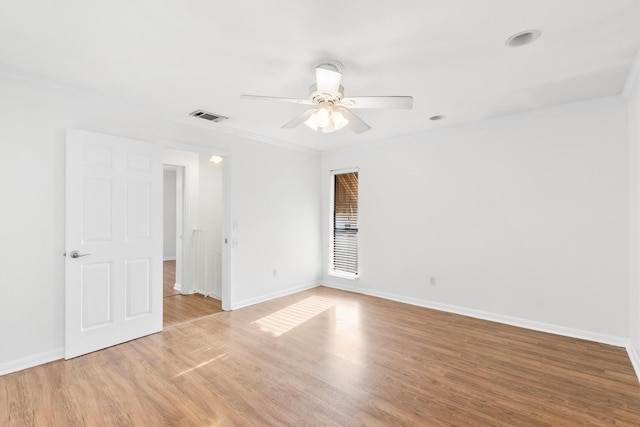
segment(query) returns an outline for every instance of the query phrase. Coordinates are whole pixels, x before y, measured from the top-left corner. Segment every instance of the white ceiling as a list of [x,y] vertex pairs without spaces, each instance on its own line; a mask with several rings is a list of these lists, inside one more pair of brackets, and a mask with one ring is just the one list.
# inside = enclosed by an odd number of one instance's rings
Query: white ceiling
[[[320,150],[425,133],[435,129],[538,108],[621,93],[640,45],[640,0],[341,0],[125,1],[105,0],[49,1],[4,0],[0,2],[0,71],[140,103],[151,109],[183,116],[199,108],[229,117],[228,121],[210,125]],[[358,136],[347,128],[332,134],[318,134],[303,126],[291,130],[279,128],[306,108],[301,105],[239,99],[241,94],[305,98],[314,79],[314,66],[321,61],[336,58],[344,64],[343,84],[346,96],[413,95],[414,110],[355,110],[373,129]],[[516,48],[505,47],[505,40],[515,32],[539,28],[543,36],[533,44]],[[440,122],[429,121],[429,117],[440,114],[448,117]]]

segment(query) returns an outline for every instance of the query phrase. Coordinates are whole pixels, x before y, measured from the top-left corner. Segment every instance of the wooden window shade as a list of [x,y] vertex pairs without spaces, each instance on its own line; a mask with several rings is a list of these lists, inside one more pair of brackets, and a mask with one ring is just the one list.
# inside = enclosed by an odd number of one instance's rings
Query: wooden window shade
[[333,218],[333,269],[334,271],[357,275],[358,271],[357,246],[358,220],[358,172],[348,172],[350,173],[334,174],[334,195]]

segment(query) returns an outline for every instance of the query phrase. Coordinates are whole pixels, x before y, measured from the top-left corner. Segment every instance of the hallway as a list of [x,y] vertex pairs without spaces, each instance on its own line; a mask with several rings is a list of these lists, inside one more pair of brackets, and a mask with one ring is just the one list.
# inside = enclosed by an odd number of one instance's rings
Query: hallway
[[221,305],[221,301],[216,299],[197,294],[183,295],[174,289],[175,279],[175,270],[176,266],[175,261],[163,261],[163,327],[167,327],[191,321],[209,315],[223,312]]

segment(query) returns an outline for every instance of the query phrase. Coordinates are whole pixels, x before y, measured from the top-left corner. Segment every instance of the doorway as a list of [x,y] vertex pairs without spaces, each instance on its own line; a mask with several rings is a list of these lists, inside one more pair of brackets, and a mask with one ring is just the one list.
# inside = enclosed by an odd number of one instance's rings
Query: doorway
[[216,162],[212,162],[210,154],[182,150],[164,149],[163,200],[164,219],[163,266],[163,326],[167,327],[222,312],[223,252],[223,201],[224,159],[216,156]]

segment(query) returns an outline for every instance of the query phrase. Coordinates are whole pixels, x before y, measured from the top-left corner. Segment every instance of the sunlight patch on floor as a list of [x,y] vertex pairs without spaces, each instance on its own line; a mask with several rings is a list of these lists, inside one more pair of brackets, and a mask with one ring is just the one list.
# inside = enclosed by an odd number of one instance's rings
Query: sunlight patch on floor
[[278,337],[323,312],[335,306],[334,300],[317,296],[312,296],[307,298],[257,320],[251,323],[258,325],[263,332],[271,333],[274,337]]
[[223,353],[207,361],[201,363],[193,367],[179,373],[172,378],[176,378],[183,375],[193,371],[211,363],[217,360],[223,358],[225,360],[228,353]]

